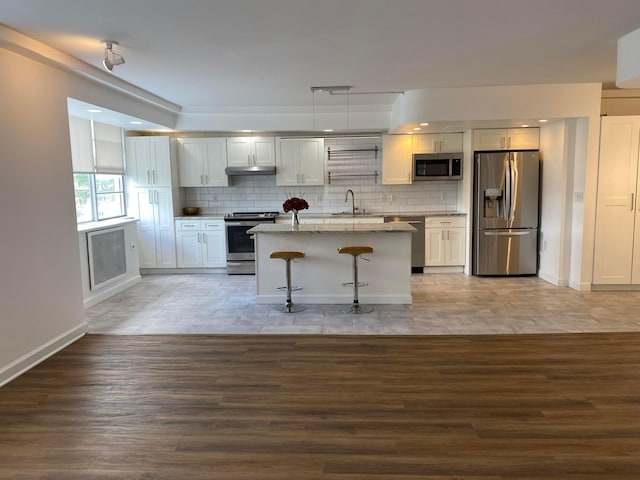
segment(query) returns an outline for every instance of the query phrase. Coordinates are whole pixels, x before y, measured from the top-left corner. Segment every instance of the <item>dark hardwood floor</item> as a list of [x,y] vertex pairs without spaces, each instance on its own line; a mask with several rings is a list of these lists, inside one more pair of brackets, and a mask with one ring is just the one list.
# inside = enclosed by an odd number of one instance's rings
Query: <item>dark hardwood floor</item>
[[190,336],[87,336],[0,389],[0,480],[53,479],[77,480],[252,479],[433,479],[474,479],[619,480],[640,478],[640,333],[584,334],[435,336]]

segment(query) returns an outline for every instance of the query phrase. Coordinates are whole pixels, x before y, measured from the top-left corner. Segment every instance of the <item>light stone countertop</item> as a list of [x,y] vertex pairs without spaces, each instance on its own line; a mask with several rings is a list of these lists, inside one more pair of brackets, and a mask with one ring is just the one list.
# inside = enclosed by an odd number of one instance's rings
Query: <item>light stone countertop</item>
[[416,230],[414,227],[407,223],[354,223],[332,224],[301,224],[298,228],[294,228],[287,224],[259,224],[246,232],[251,234],[260,233],[290,233],[294,234],[305,233],[341,233],[352,232],[361,233],[384,232],[412,232]]

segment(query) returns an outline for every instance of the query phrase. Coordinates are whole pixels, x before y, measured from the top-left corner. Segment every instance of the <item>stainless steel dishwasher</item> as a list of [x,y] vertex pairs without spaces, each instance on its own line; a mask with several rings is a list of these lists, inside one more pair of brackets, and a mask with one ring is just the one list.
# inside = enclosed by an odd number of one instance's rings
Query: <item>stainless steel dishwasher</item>
[[412,273],[423,273],[425,262],[425,216],[411,216],[399,215],[397,216],[384,216],[384,223],[399,222],[405,222],[411,224],[417,231],[412,232],[411,253]]

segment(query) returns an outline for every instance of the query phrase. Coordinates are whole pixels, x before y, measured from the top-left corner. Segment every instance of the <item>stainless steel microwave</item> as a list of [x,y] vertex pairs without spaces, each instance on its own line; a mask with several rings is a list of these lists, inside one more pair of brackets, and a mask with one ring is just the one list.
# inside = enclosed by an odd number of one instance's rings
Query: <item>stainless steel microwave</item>
[[462,179],[462,165],[463,153],[440,153],[436,154],[413,154],[413,181],[436,180],[458,180]]

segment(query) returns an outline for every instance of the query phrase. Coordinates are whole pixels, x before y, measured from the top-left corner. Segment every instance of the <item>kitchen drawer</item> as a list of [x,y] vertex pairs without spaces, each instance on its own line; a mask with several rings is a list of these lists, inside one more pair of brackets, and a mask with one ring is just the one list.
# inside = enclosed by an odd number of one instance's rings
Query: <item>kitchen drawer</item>
[[427,216],[425,219],[425,228],[438,228],[461,227],[466,227],[466,216],[454,216],[450,217],[442,216],[437,216],[431,217]]
[[175,225],[176,231],[198,231],[202,229],[201,220],[176,220]]
[[219,231],[224,230],[224,220],[202,220],[201,223],[202,230],[211,231]]

